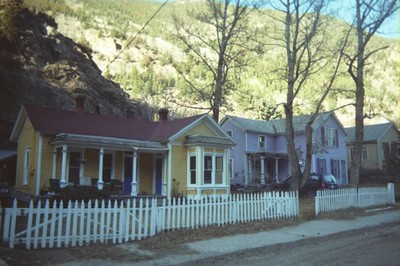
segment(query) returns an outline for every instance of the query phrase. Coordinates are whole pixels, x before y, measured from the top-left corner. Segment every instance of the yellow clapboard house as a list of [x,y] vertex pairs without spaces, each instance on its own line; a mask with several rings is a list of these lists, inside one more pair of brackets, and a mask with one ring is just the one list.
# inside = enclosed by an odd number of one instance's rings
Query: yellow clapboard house
[[77,100],[77,108],[73,111],[65,111],[33,106],[25,106],[21,108],[10,138],[18,143],[16,190],[38,196],[42,187],[49,187],[52,181],[62,188],[68,186],[95,186],[100,190],[109,184],[117,181],[123,184],[123,193],[132,196],[143,194],[171,197],[177,195],[192,197],[200,197],[204,195],[227,195],[230,191],[230,150],[235,144],[216,122],[207,114],[168,121],[168,110],[160,108],[159,121],[154,122],[122,117],[86,113],[83,108],[85,102]]

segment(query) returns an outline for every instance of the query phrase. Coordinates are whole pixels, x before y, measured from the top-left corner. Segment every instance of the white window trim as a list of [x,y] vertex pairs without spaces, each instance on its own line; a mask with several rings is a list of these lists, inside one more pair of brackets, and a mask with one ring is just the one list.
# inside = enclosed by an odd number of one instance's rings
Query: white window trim
[[[226,187],[227,182],[226,177],[226,173],[228,165],[226,153],[218,152],[212,151],[214,152],[204,152],[204,147],[196,147],[196,151],[187,153],[187,188],[207,188],[222,187]],[[213,166],[211,176],[211,183],[207,184],[204,183],[204,156],[212,156],[212,162]],[[216,157],[222,157],[223,162],[222,163],[222,184],[216,184],[215,182],[216,170],[215,172],[216,161]],[[191,184],[190,181],[191,177],[190,166],[190,157],[196,156],[196,184]]]
[[[197,172],[198,164],[197,166],[198,161],[197,156],[197,152],[189,152],[187,155],[187,165],[188,163],[187,172],[187,187],[196,187],[197,185]],[[191,176],[190,159],[191,157],[195,157],[196,163],[196,170],[195,168],[196,174],[196,182],[195,184],[191,184]]]
[[[361,152],[361,161],[365,161],[369,160],[369,155],[368,148],[367,146],[363,146]],[[350,158],[351,162],[353,160],[354,148],[355,147],[351,147],[350,150]],[[364,160],[363,156],[363,153],[365,149],[366,153],[366,157]]]
[[22,185],[26,186],[27,185],[28,185],[29,166],[29,162],[31,158],[30,157],[31,149],[29,148],[25,148],[24,153],[23,176],[22,181]]
[[229,179],[232,180],[234,179],[234,158],[232,157],[230,157],[228,161],[228,168],[230,169],[228,169],[230,173],[230,175]]
[[[204,153],[203,158],[207,156],[211,156],[212,158],[212,166],[211,179],[211,183],[209,184],[204,184],[204,171],[205,169],[203,164],[202,171],[202,180],[203,186],[214,186],[212,187],[219,186],[224,186],[226,182],[224,177],[225,175],[226,167],[224,167],[225,154],[223,153],[218,153],[214,151],[215,152],[208,152]],[[223,162],[222,173],[222,183],[220,184],[216,184],[215,180],[216,178],[216,157],[222,157]]]
[[[257,138],[258,142],[258,149],[261,150],[265,150],[267,145],[267,140],[266,135],[258,135],[258,140]],[[261,145],[260,138],[262,137],[264,138],[263,147],[261,147],[260,143]]]

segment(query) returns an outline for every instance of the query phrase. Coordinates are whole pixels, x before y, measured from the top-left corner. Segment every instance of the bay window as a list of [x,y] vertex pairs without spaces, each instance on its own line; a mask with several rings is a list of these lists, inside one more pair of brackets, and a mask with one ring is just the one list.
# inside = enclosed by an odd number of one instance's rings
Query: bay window
[[[188,185],[223,185],[227,182],[224,179],[225,174],[224,154],[209,152],[204,153],[199,153],[193,153],[189,155],[188,160],[189,167],[188,168]],[[197,154],[201,157],[196,157],[196,154]],[[196,178],[199,174],[199,179]],[[200,166],[202,169],[197,168]]]

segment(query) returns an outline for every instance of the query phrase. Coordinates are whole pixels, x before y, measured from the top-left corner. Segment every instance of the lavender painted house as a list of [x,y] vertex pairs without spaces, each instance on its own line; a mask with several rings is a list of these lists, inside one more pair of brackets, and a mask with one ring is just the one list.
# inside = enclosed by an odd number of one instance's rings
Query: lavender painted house
[[[288,162],[285,134],[285,119],[281,119],[269,121],[248,119],[234,116],[225,116],[220,124],[223,128],[237,144],[231,151],[231,184],[239,184],[244,185],[274,183],[278,183],[283,181],[291,175],[290,166]],[[313,125],[313,148],[311,172],[322,173],[330,173],[335,176],[339,184],[343,185],[348,184],[347,168],[346,145],[345,139],[347,135],[345,130],[342,125],[333,112],[319,113]],[[305,127],[311,115],[294,117],[295,142],[301,165],[304,165],[306,141]]]

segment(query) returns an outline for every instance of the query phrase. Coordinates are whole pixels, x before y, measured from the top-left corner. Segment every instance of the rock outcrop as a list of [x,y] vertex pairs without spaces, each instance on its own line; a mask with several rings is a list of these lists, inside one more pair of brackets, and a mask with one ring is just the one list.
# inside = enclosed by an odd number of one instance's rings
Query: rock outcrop
[[[22,105],[31,104],[67,110],[75,108],[75,98],[77,94],[85,96],[85,108],[87,112],[103,114],[111,114],[128,117],[145,118],[149,108],[143,104],[132,101],[119,85],[103,77],[100,70],[91,58],[90,49],[77,43],[57,32],[57,26],[54,19],[45,14],[34,14],[18,6],[18,8],[13,10],[15,17],[12,23],[14,28],[7,28],[7,25],[3,25],[0,35],[0,148],[9,145],[8,139],[19,110]],[[0,15],[5,16],[8,9],[5,3],[0,8]],[[13,38],[8,38],[3,29],[12,30]]]

